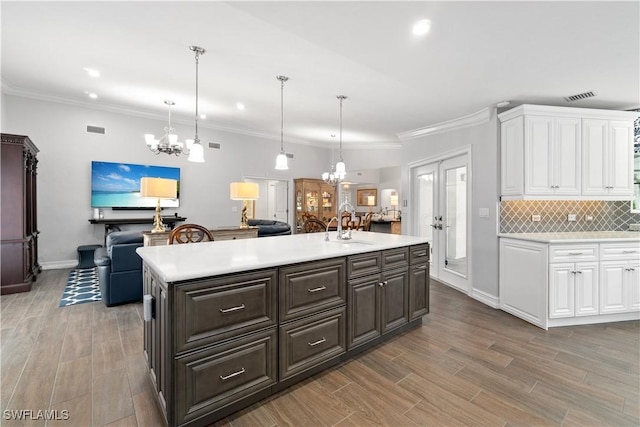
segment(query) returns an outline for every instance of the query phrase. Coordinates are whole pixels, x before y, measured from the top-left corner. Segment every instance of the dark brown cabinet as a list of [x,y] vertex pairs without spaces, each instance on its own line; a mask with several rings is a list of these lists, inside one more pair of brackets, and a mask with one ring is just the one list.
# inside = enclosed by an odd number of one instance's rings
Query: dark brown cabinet
[[37,197],[37,154],[39,150],[27,136],[5,134],[1,134],[1,216],[1,277],[1,294],[5,294],[30,291],[32,284],[41,270],[38,260]]
[[153,297],[152,318],[144,324],[144,350],[150,376],[167,424],[173,426],[204,426],[250,405],[422,322],[421,315],[428,312],[428,245],[416,245],[343,257],[332,258],[165,284],[145,262],[144,269],[144,293]]
[[407,269],[409,262],[409,248],[398,248],[375,253],[359,255],[348,257],[348,267],[349,275],[348,290],[349,294],[348,315],[349,323],[347,336],[349,350],[373,341],[388,332],[405,325],[409,320],[408,312],[409,308],[408,294],[409,290],[409,275]]
[[410,248],[409,288],[409,306],[408,311],[409,321],[422,317],[429,312],[429,282],[430,278],[429,263],[429,249],[428,245],[417,245]]

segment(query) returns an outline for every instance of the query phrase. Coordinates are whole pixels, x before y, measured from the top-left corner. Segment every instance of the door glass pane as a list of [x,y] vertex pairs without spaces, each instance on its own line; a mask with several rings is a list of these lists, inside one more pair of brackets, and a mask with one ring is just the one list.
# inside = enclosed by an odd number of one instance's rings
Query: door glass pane
[[433,203],[434,181],[434,173],[427,173],[426,174],[418,175],[419,207],[419,228],[418,232],[420,237],[426,237],[432,244],[433,236],[433,228],[429,225],[433,224],[434,208]]
[[466,166],[462,166],[446,170],[445,177],[445,224],[446,228],[445,269],[455,272],[466,277],[467,271],[467,223],[466,225],[467,211],[467,170]]

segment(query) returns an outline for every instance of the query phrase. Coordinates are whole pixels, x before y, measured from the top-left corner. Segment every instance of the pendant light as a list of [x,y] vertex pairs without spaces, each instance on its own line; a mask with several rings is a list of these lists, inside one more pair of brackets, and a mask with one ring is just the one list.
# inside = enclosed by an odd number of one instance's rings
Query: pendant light
[[194,140],[187,140],[187,144],[191,146],[189,148],[190,153],[189,154],[188,161],[202,163],[204,162],[203,147],[200,142],[198,135],[198,71],[199,57],[205,53],[205,49],[197,46],[190,46],[189,49],[195,53],[196,69],[196,95],[195,118],[195,136]]
[[335,186],[341,181],[336,176],[333,162],[334,158],[334,140],[336,135],[331,135],[332,140],[331,147],[331,159],[330,172],[323,172],[322,177],[323,181],[330,185]]
[[287,157],[283,147],[283,95],[284,82],[286,82],[289,78],[285,76],[279,76],[275,77],[281,82],[281,145],[281,149],[276,159],[276,163],[275,170],[288,170]]
[[346,167],[342,157],[342,110],[343,100],[347,99],[347,97],[343,95],[338,95],[337,97],[340,103],[340,117],[339,140],[339,161],[336,163],[335,172],[336,177],[340,180],[344,179],[346,175]]

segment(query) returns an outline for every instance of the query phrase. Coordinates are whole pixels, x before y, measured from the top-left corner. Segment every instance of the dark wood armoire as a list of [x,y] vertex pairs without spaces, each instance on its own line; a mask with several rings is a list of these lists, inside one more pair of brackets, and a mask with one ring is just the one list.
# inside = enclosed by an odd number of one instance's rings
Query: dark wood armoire
[[41,270],[38,260],[37,197],[37,154],[39,150],[27,136],[7,134],[2,133],[1,138],[1,150],[0,154],[1,162],[0,176],[1,188],[0,222],[1,256],[1,283],[0,290],[1,294],[5,294],[30,291],[32,284]]

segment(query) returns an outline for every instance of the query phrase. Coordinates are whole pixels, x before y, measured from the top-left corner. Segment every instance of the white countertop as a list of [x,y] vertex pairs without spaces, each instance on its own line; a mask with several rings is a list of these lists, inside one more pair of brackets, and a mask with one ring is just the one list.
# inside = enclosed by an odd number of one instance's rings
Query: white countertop
[[499,233],[498,236],[504,238],[508,238],[546,243],[579,243],[590,242],[597,243],[620,242],[640,242],[640,232],[622,231],[595,231],[593,232],[576,232],[522,233]]
[[284,265],[376,251],[411,245],[427,243],[427,238],[419,237],[360,231],[352,232],[352,240],[341,241],[336,239],[337,232],[329,232],[330,241],[325,243],[325,233],[312,233],[269,237],[159,246],[140,247],[136,251],[142,258],[159,276],[161,280],[168,283]]

